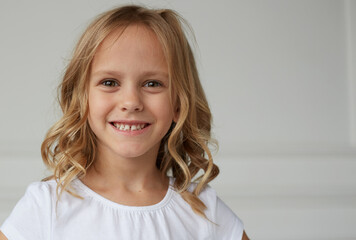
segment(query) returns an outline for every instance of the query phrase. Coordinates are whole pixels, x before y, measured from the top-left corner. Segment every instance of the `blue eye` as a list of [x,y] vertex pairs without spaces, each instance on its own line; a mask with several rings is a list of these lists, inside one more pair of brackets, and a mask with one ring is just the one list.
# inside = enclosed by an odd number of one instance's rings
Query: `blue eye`
[[110,87],[114,87],[118,86],[118,85],[117,81],[116,81],[112,79],[106,79],[108,80],[104,80],[101,84],[104,86]]
[[161,87],[162,85],[160,82],[156,81],[148,81],[143,85],[146,87]]

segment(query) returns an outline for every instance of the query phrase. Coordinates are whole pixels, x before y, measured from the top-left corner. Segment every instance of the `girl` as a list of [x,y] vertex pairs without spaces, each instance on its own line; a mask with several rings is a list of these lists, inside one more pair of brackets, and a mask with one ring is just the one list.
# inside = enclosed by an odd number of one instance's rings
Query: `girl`
[[125,6],[103,13],[88,27],[78,42],[61,84],[60,100],[63,116],[49,131],[42,145],[41,151],[44,162],[53,171],[53,175],[29,186],[24,197],[20,200],[9,217],[1,227],[0,239],[20,240],[81,239],[247,239],[241,221],[216,195],[215,191],[206,185],[220,173],[213,161],[208,145],[210,141],[211,115],[198,75],[193,55],[181,25],[184,20],[172,10],[152,10],[137,6]]

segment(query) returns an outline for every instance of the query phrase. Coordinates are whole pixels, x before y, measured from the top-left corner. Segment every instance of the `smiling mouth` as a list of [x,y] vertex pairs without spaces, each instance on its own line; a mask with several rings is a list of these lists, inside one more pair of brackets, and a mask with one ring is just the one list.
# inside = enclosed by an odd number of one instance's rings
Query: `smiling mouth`
[[111,122],[111,126],[112,125],[117,129],[123,131],[137,131],[145,128],[151,124],[146,123],[136,124],[131,124],[123,123]]

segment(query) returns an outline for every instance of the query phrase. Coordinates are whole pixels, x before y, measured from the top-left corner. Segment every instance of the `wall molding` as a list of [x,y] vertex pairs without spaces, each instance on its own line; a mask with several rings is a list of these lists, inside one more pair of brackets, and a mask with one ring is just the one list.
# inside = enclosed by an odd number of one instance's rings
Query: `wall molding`
[[[243,221],[251,239],[303,240],[318,239],[340,240],[351,239],[356,235],[356,230],[353,226],[356,220],[356,154],[251,154],[241,155],[234,156],[216,156],[216,162],[221,170],[221,174],[211,184],[223,200]],[[36,156],[19,156],[0,155],[0,223],[4,221],[24,192],[30,182],[39,180],[45,174],[45,168],[40,158]],[[296,232],[296,228],[304,230]],[[332,229],[332,231],[325,231],[325,229]],[[275,230],[278,225],[278,231]]]

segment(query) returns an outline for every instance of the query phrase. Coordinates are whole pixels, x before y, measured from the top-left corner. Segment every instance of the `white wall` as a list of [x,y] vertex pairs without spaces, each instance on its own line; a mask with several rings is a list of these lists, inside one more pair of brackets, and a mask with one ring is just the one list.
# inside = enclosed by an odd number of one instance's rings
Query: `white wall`
[[[216,157],[222,173],[213,184],[221,196],[244,221],[247,232],[252,239],[308,240],[329,239],[337,240],[356,239],[356,101],[356,1],[309,0],[229,1],[194,1],[152,0],[143,2],[148,6],[173,8],[182,14],[193,26],[199,47],[197,58],[201,76],[214,116],[215,134],[220,143],[220,150]],[[0,224],[6,217],[29,183],[41,179],[45,174],[39,152],[41,142],[46,131],[59,115],[55,102],[56,90],[61,74],[76,40],[87,24],[96,14],[125,1],[94,0],[60,1],[55,2],[42,0],[24,1],[0,0],[0,110]]]

